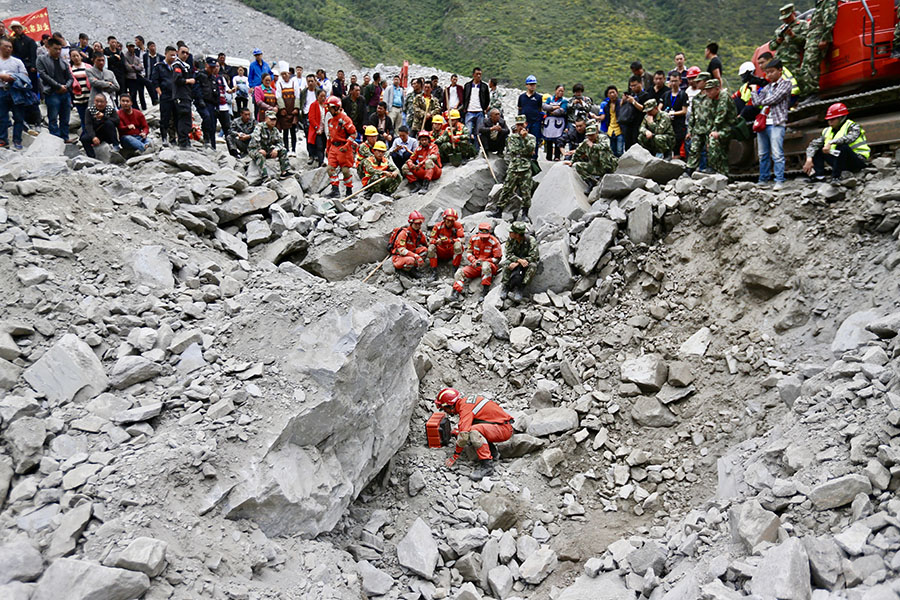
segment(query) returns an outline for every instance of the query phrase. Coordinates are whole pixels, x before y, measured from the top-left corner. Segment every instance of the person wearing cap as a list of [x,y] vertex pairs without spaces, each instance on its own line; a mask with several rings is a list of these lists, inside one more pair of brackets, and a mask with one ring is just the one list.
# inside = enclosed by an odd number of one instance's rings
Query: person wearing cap
[[442,166],[440,154],[436,145],[432,141],[431,135],[428,131],[420,130],[417,137],[418,146],[416,150],[410,157],[402,169],[402,173],[413,187],[412,192],[426,193],[429,189],[431,181],[438,179],[442,172]]
[[596,124],[587,125],[585,139],[576,149],[572,156],[571,161],[566,161],[566,164],[571,164],[575,170],[588,184],[589,190],[596,186],[605,174],[612,173],[617,169],[618,160],[612,151],[608,136],[602,134]]
[[638,137],[638,143],[653,154],[669,160],[672,156],[675,142],[675,133],[671,118],[668,114],[660,110],[660,106],[655,99],[650,99],[645,103],[643,112],[644,116],[640,126]]
[[687,124],[687,134],[685,140],[688,157],[686,174],[691,174],[695,170],[705,171],[708,167],[707,138],[710,130],[709,123],[707,98],[703,90],[705,84],[712,78],[708,72],[699,72],[693,79],[691,85],[696,91],[690,101]]
[[774,57],[780,59],[790,71],[799,71],[802,61],[807,35],[808,25],[807,21],[797,19],[794,4],[790,3],[781,7],[780,12],[781,26],[777,29],[773,38],[768,45],[769,50],[775,53]]
[[468,265],[460,266],[455,275],[455,280],[452,286],[452,300],[460,299],[468,280],[481,277],[482,297],[488,296],[493,281],[493,277],[498,271],[502,256],[502,245],[492,232],[492,224],[488,222],[483,222],[478,225],[478,232],[470,238],[466,258]]
[[457,167],[461,165],[463,161],[472,158],[476,155],[476,149],[471,143],[468,128],[460,121],[460,112],[456,109],[451,109],[448,114],[449,122],[437,138],[435,142],[439,149],[442,159]]
[[356,158],[357,174],[361,179],[363,175],[363,161],[372,156],[372,150],[378,139],[378,132],[376,128],[370,124],[364,127],[363,138],[363,143],[358,146],[357,151]]
[[521,199],[521,209],[519,213],[526,219],[530,208],[534,184],[531,162],[536,151],[537,143],[535,136],[529,133],[527,119],[524,114],[518,114],[516,118],[514,130],[508,139],[506,148],[507,168],[504,183],[498,196],[491,216],[495,218],[501,217],[503,211],[517,193]]
[[410,129],[414,131],[424,130],[431,131],[432,125],[432,118],[442,112],[441,103],[439,99],[433,96],[432,82],[428,81],[424,81],[422,90],[422,94],[415,96],[412,108],[413,112],[412,117],[412,122]]
[[[704,86],[706,127],[709,131],[705,138],[705,144],[707,152],[709,168],[717,173],[727,176],[729,175],[728,155],[731,128],[738,117],[734,103],[728,95],[721,93],[721,84],[719,80],[714,78],[707,81]],[[694,163],[689,161],[688,168],[690,169]],[[692,146],[692,159],[694,150]]]
[[791,96],[792,82],[782,76],[783,64],[776,58],[767,63],[765,70],[768,83],[752,94],[753,104],[761,109],[762,113],[766,115],[766,130],[757,133],[757,141],[759,160],[759,183],[768,183],[774,170],[775,189],[782,189],[784,182],[785,159],[783,148]]
[[536,239],[528,233],[526,223],[517,221],[511,224],[509,237],[504,247],[504,258],[500,265],[502,286],[501,291],[501,298],[505,300],[511,292],[512,300],[517,303],[522,301],[524,288],[528,286],[536,273],[540,259],[539,245]]
[[263,52],[258,48],[254,48],[252,52],[254,59],[249,65],[248,82],[250,89],[260,86],[262,82],[262,76],[267,73],[274,79],[275,76],[267,62],[263,60]]
[[850,119],[847,107],[842,102],[830,105],[826,113],[827,126],[823,130],[821,135],[811,141],[806,151],[806,160],[802,170],[814,181],[825,181],[825,163],[832,167],[832,181],[839,182],[845,171],[858,172],[864,169],[870,156],[870,148],[867,142],[865,132],[857,123]]
[[243,107],[240,112],[238,119],[232,123],[229,134],[226,138],[226,144],[231,155],[241,159],[249,154],[249,143],[257,122],[253,117],[249,107]]
[[386,157],[387,145],[382,141],[376,141],[373,147],[371,155],[361,161],[362,167],[362,173],[361,182],[363,187],[374,184],[364,193],[370,196],[375,193],[379,193],[390,196],[396,191],[402,181],[400,171],[390,159]]
[[12,33],[10,37],[13,46],[12,55],[21,61],[26,68],[34,90],[36,91],[40,89],[38,79],[37,66],[37,53],[38,47],[37,42],[25,34],[23,25],[17,20],[10,22],[10,29]]
[[[525,83],[526,91],[520,94],[517,102],[518,114],[525,116],[526,128],[529,134],[533,136],[535,140],[534,148],[531,159],[536,161],[541,140],[541,126],[544,114],[542,109],[543,107],[543,100],[541,95],[536,93],[537,78],[533,75],[529,75],[526,79]],[[520,121],[517,118],[516,123]]]
[[488,112],[487,119],[483,121],[480,125],[477,133],[480,143],[487,153],[493,152],[501,155],[505,149],[507,140],[510,133],[509,128],[502,116],[500,110],[492,107]]
[[357,135],[357,130],[352,120],[343,110],[341,100],[334,96],[330,96],[326,102],[327,111],[331,115],[327,122],[327,136],[326,153],[331,189],[328,198],[340,198],[340,192],[339,187],[341,174],[343,177],[346,195],[352,194],[353,183],[350,169],[354,166],[355,155],[354,146]]
[[833,39],[833,29],[836,22],[838,7],[838,0],[816,0],[813,12],[809,20],[806,35],[806,42],[804,47],[802,64],[796,73],[802,96],[814,96],[819,90],[819,84],[820,64],[827,55],[827,50]]
[[265,122],[256,127],[251,137],[248,150],[252,160],[259,170],[261,176],[264,180],[269,178],[266,162],[267,158],[277,158],[280,166],[280,178],[284,179],[290,176],[290,165],[281,134],[276,127],[277,111],[270,110],[265,113]]
[[201,126],[205,144],[210,146],[212,150],[216,150],[216,124],[218,120],[222,127],[223,135],[227,138],[230,128],[230,113],[221,111],[219,106],[226,104],[225,95],[227,87],[223,78],[219,73],[219,64],[215,57],[207,56],[205,60],[205,70],[197,73],[196,78],[196,84],[200,94],[201,102],[198,111],[202,117]]

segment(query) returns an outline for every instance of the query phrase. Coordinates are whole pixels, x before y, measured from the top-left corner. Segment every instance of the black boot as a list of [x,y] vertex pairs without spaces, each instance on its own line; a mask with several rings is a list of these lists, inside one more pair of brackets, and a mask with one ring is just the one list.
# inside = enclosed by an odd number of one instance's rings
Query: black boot
[[435,267],[431,269],[429,276],[429,281],[432,282],[436,282],[438,279],[438,269],[439,268]]
[[329,193],[326,197],[329,198],[340,198],[340,193],[339,186],[337,185],[333,185],[331,186],[331,190]]
[[500,296],[501,300],[506,300],[509,294],[509,290],[507,286],[503,285],[501,288],[501,292]]
[[353,188],[348,186],[345,186],[345,194],[344,196],[345,198],[352,195],[353,193]]
[[411,183],[411,193],[417,193],[420,189],[422,184],[418,181]]
[[482,284],[482,289],[481,294],[482,298],[486,297],[490,291],[490,285],[486,285]]
[[462,299],[462,295],[461,294],[458,290],[454,289],[453,288],[451,295],[451,301],[458,301]]
[[429,189],[430,185],[430,180],[425,180],[424,182],[423,180],[421,187],[418,191],[418,193],[423,194],[427,193]]
[[469,477],[474,481],[479,481],[486,477],[490,477],[494,472],[493,461],[489,459],[485,460],[481,460],[478,465],[473,471]]
[[502,216],[502,209],[501,207],[497,207],[488,215],[492,218],[501,218]]

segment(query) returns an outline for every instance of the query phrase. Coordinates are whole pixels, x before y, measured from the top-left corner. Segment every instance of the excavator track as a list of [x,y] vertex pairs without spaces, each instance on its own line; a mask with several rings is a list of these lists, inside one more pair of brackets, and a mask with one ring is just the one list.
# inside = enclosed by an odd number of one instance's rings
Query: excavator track
[[824,114],[828,106],[838,102],[844,103],[848,108],[851,114],[859,116],[868,114],[874,109],[882,107],[888,109],[897,107],[900,102],[900,85],[892,85],[862,92],[813,101],[794,108],[789,114],[789,126],[806,125],[805,121],[812,118],[819,122],[824,122]]

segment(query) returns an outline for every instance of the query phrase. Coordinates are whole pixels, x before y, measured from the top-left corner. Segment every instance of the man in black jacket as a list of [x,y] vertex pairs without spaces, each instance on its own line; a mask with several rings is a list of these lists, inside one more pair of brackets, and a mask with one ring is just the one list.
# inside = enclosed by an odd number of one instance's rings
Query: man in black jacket
[[72,73],[61,57],[61,44],[58,39],[52,37],[47,40],[46,45],[48,52],[37,59],[37,68],[41,79],[43,96],[46,104],[48,125],[50,133],[68,142],[71,104],[70,95],[74,82]]
[[147,89],[153,105],[157,105],[159,101],[155,83],[153,83],[153,73],[156,65],[164,61],[163,55],[158,53],[155,42],[151,41],[147,43],[147,49],[142,54],[142,59],[144,67],[144,85]]
[[174,127],[175,104],[174,95],[174,76],[173,65],[177,59],[175,46],[167,46],[165,50],[165,57],[163,62],[157,64],[151,72],[151,82],[159,99],[160,109],[160,129],[162,144],[166,147],[171,139],[174,143],[177,137]]
[[[623,116],[617,119],[624,135],[625,149],[627,150],[636,143],[640,125],[643,119],[643,104],[652,97],[648,92],[644,91],[642,77],[636,74],[631,77],[629,84],[629,91],[625,93],[622,103],[622,108],[619,109],[619,115],[626,113],[627,119]],[[627,104],[630,110],[624,110]]]
[[97,94],[94,99],[94,104],[87,109],[83,132],[80,138],[87,157],[96,158],[95,147],[104,142],[111,144],[116,151],[119,143],[117,129],[119,120],[117,111],[113,107],[108,105],[105,94]]
[[[219,65],[215,58],[208,56],[206,60],[206,66],[205,71],[199,72],[196,77],[199,93],[202,100],[200,111],[202,119],[201,127],[204,135],[204,143],[208,145],[214,150],[216,149],[216,126],[218,110],[224,96],[224,82],[219,74]],[[227,136],[229,123],[222,122],[223,133]]]
[[489,111],[488,119],[482,122],[476,136],[487,152],[495,152],[502,155],[506,146],[506,142],[510,132],[508,127],[501,115],[499,109],[494,108]]
[[40,89],[36,65],[37,43],[31,38],[24,33],[24,28],[19,21],[12,21],[10,27],[13,33],[11,37],[13,48],[13,56],[22,61],[25,66],[31,80],[33,88],[36,92],[40,93]]
[[378,139],[385,142],[386,145],[390,145],[393,139],[395,126],[391,118],[387,112],[387,105],[383,100],[377,104],[376,111],[368,119],[367,124],[375,127],[378,131]]
[[103,51],[107,58],[107,69],[113,73],[119,86],[119,90],[118,95],[125,94],[127,89],[125,60],[120,44],[114,36],[108,36],[108,47]]
[[476,66],[472,73],[472,80],[463,85],[463,99],[459,110],[464,117],[464,121],[473,138],[473,144],[480,144],[480,137],[478,133],[485,120],[485,114],[488,109],[490,100],[490,92],[487,84],[482,81],[482,69]]
[[342,101],[342,106],[343,110],[352,121],[357,131],[357,141],[359,140],[365,126],[367,114],[366,104],[361,94],[361,90],[358,83],[351,83],[348,94]]
[[177,137],[179,148],[184,149],[190,149],[189,137],[192,125],[191,107],[193,96],[193,89],[196,82],[193,71],[185,61],[190,55],[188,46],[181,46],[178,51],[178,58],[173,65],[173,83]]

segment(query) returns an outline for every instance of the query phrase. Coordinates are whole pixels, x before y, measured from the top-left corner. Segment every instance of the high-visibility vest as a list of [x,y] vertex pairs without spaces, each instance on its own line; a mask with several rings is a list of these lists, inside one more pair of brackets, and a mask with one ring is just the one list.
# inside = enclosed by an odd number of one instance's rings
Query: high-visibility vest
[[750,84],[743,84],[738,90],[737,94],[745,104],[750,104],[752,96],[753,91]]
[[[848,118],[846,118],[836,134],[830,126],[825,128],[823,131],[824,142],[825,146],[830,146],[832,139],[845,137],[850,127],[854,122]],[[857,154],[866,159],[870,157],[870,148],[868,145],[864,130],[861,127],[859,137],[849,143],[850,148]]]
[[800,95],[800,90],[798,82],[791,72],[787,67],[783,67],[782,73],[782,77],[792,82],[791,95]]

